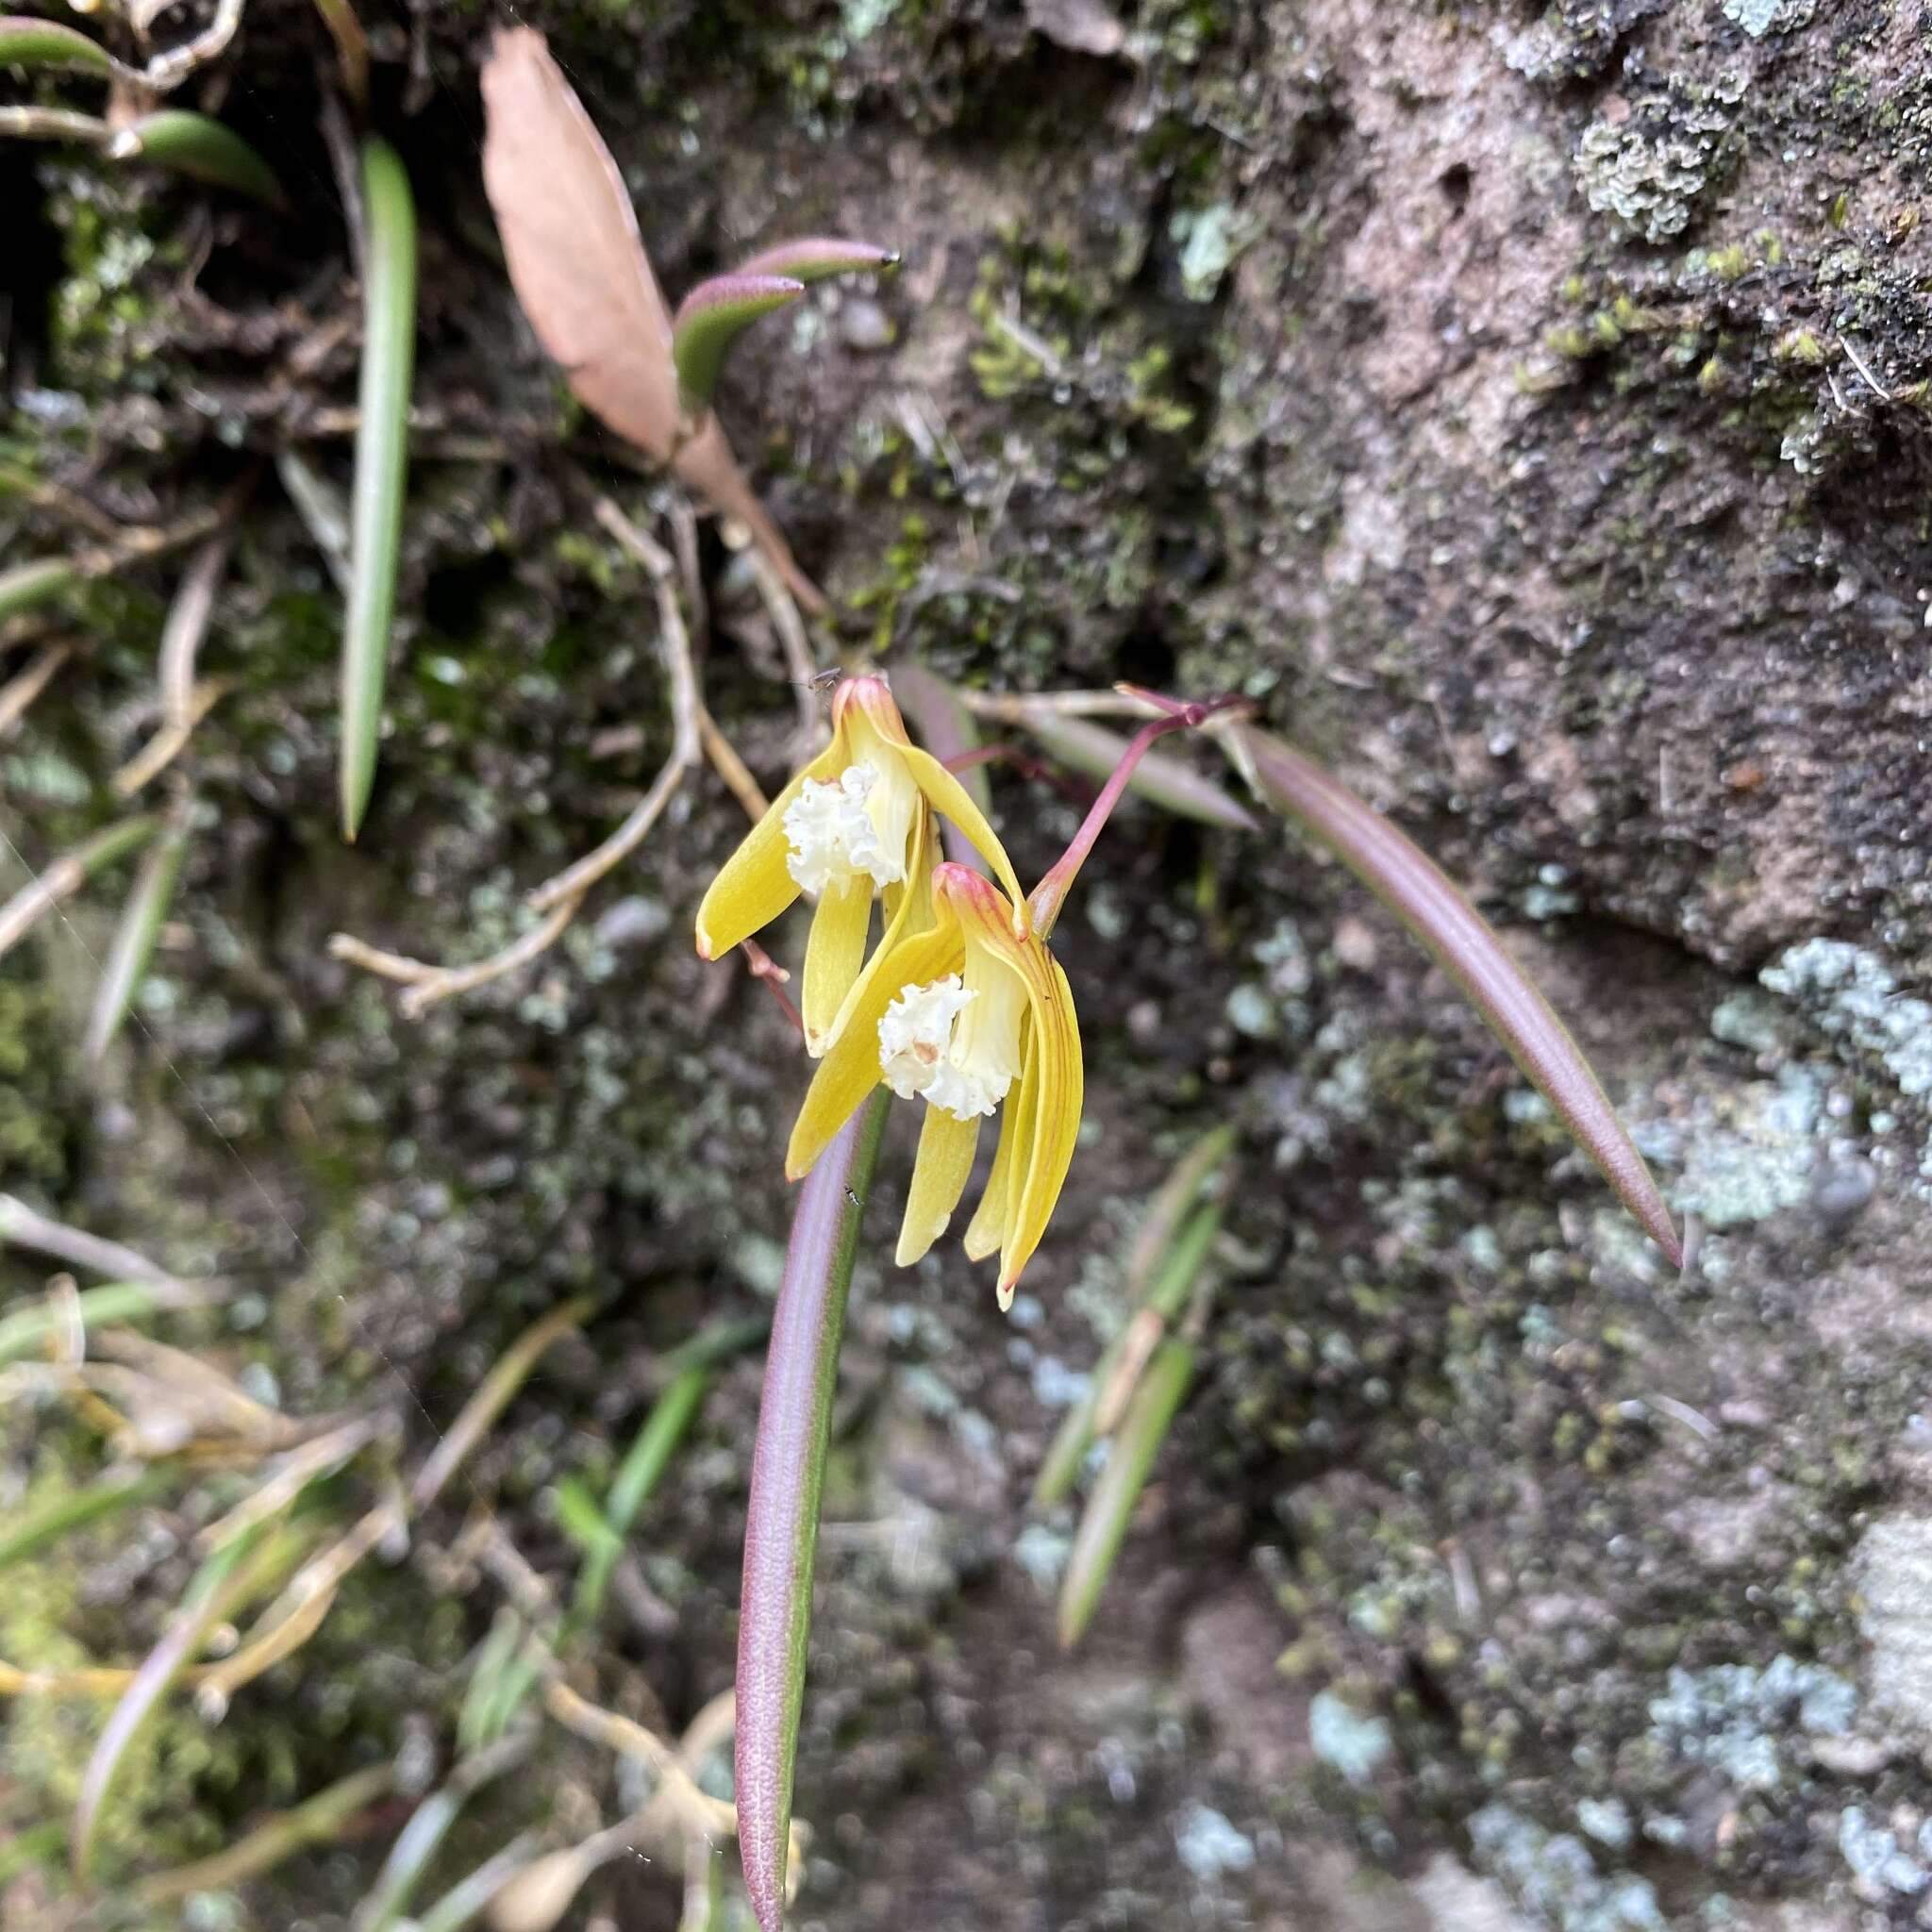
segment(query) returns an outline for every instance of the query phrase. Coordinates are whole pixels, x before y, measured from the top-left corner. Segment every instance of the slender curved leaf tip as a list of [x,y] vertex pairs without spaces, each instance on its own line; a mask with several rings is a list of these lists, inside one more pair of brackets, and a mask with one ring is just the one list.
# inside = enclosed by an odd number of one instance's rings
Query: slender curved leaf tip
[[801,1184],[775,1310],[755,1444],[747,1510],[736,1684],[735,1788],[745,1887],[761,1932],[782,1932],[795,1751],[804,1688],[818,1520],[843,1318],[862,1215],[887,1113],[882,1090],[842,1127]]
[[1168,1341],[1157,1351],[1135,1392],[1113,1441],[1107,1464],[1084,1510],[1069,1557],[1058,1603],[1058,1637],[1063,1649],[1075,1647],[1091,1622],[1155,1459],[1190,1390],[1195,1366],[1195,1349],[1185,1341]]
[[0,17],[0,67],[92,74],[106,78],[119,71],[119,63],[94,41],[70,26],[21,15]]
[[1242,725],[1237,729],[1263,796],[1317,835],[1382,899],[1449,973],[1599,1168],[1621,1200],[1675,1268],[1682,1265],[1682,1243],[1655,1180],[1582,1053],[1536,987],[1460,891],[1413,842],[1335,778],[1272,735]]
[[674,322],[673,351],[680,387],[688,407],[697,412],[708,408],[725,356],[737,339],[752,323],[804,295],[804,283],[791,277],[732,275],[710,278],[692,289],[680,305]]
[[847,273],[892,271],[900,264],[900,253],[862,242],[831,238],[805,238],[774,244],[739,264],[732,274],[741,276],[778,276],[808,284]]
[[373,787],[394,603],[407,480],[408,418],[414,352],[417,259],[415,211],[409,183],[399,155],[386,142],[372,135],[362,142],[361,166],[367,233],[363,295],[364,331],[352,508],[351,565],[341,665],[340,793],[343,837],[354,841]]
[[285,212],[289,205],[280,181],[255,148],[221,122],[187,110],[164,109],[143,117],[115,138],[108,151],[115,159],[142,159],[211,185],[251,197],[275,209]]

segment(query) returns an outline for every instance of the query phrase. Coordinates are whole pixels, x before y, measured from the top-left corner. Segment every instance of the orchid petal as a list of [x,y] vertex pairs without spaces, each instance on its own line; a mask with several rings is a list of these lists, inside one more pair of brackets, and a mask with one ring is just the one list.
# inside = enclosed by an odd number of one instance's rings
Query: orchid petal
[[788,1178],[795,1181],[810,1171],[824,1150],[880,1081],[878,1025],[889,1005],[908,984],[923,985],[960,967],[964,947],[956,920],[943,919],[940,927],[896,946],[869,976],[862,995],[856,1000],[817,1068],[792,1130],[785,1162]]
[[836,1034],[837,1019],[860,979],[871,922],[874,886],[870,877],[859,872],[832,879],[822,892],[810,927],[806,953],[801,1004],[808,1053],[821,1058]]
[[1015,1197],[1015,1175],[1024,1177],[1030,1165],[1032,1127],[1039,1090],[1037,1049],[1029,1029],[1022,1075],[1007,1097],[1002,1113],[1002,1128],[991,1173],[963,1240],[964,1252],[975,1262],[998,1251],[1005,1241],[1010,1201]]
[[975,1115],[962,1121],[941,1107],[927,1106],[895,1256],[897,1266],[908,1266],[921,1259],[944,1232],[969,1180],[979,1138],[980,1118]]
[[1039,1091],[1025,1178],[1002,1247],[998,1299],[1002,1309],[1009,1306],[1019,1276],[1041,1241],[1064,1185],[1076,1143],[1084,1092],[1082,1054],[1070,986],[1058,962],[1041,949],[1054,987],[1033,1003],[1033,1040],[1039,1066]]
[[920,789],[933,808],[955,824],[992,867],[997,880],[1014,907],[1008,929],[1023,936],[1026,930],[1025,897],[1002,842],[957,776],[923,749],[908,744],[902,752]]
[[788,784],[714,878],[702,900],[696,919],[696,948],[701,958],[713,960],[781,915],[798,897],[801,890],[788,869],[789,847],[782,819],[808,781],[826,782],[843,769],[847,759],[841,737],[836,733],[832,743]]

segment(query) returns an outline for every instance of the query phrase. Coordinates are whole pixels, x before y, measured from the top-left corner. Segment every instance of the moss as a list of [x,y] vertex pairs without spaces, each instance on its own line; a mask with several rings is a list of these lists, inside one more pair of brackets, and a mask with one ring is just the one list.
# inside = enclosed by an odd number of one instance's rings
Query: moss
[[15,961],[0,969],[0,1170],[12,1179],[57,1194],[68,1173],[68,1136],[63,1115],[66,1099],[60,1007],[50,985],[23,978]]

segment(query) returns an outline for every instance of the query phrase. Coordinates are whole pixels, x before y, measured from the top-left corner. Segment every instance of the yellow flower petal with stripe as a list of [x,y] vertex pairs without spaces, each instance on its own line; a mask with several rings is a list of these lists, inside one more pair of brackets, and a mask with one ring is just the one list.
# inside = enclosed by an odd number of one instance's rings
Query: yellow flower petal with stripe
[[851,1008],[865,971],[872,900],[888,896],[887,928],[873,960],[930,918],[923,883],[937,850],[935,812],[952,820],[985,858],[1008,893],[1013,932],[1026,931],[1025,904],[1008,857],[970,794],[939,760],[912,743],[883,678],[867,676],[846,679],[834,694],[832,743],[791,781],[721,871],[699,906],[696,948],[706,958],[716,958],[780,915],[805,891],[819,899],[808,949],[803,1006],[808,1049],[816,1057],[826,1051]]
[[1014,906],[992,883],[958,865],[941,865],[932,874],[933,928],[882,948],[862,977],[805,1100],[788,1155],[788,1174],[800,1177],[879,1082],[928,1104],[898,1249],[902,1264],[923,1256],[951,1220],[969,1176],[981,1117],[1006,1108],[992,1174],[964,1240],[970,1257],[1000,1252],[999,1297],[1004,1307],[1044,1233],[1073,1158],[1083,1095],[1082,1058],[1072,992],[1062,970],[1037,937],[1015,935]]
[[946,1229],[970,1177],[981,1128],[978,1115],[962,1121],[936,1105],[926,1108],[896,1252],[897,1265],[908,1266],[921,1259]]

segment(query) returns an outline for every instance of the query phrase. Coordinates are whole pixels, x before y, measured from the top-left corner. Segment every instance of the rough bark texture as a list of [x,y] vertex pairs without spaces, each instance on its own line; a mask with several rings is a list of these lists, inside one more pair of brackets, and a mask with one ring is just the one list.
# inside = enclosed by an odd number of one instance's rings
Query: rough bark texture
[[[624,166],[667,290],[788,232],[858,233],[904,251],[878,290],[818,289],[728,373],[722,410],[848,642],[1005,690],[1123,678],[1204,694],[1232,687],[1427,842],[1507,928],[1591,1052],[1681,1208],[1711,1230],[1681,1284],[1657,1263],[1446,984],[1341,874],[1283,839],[1205,833],[1141,807],[1103,843],[1058,942],[1087,1031],[1091,1128],[1013,1321],[950,1246],[909,1274],[861,1270],[819,1586],[797,1810],[819,1827],[799,1920],[934,1927],[1268,1924],[1302,1932],[1733,1925],[1800,1932],[1914,1924],[1932,1880],[1932,1443],[1922,1411],[1932,1009],[1924,628],[1932,245],[1919,226],[1932,102],[1923,9],[1857,0],[852,0],[724,8],[535,1],[542,25]],[[408,159],[425,229],[416,464],[391,719],[374,808],[355,851],[332,835],[334,653],[339,600],[272,472],[257,490],[204,662],[239,679],[191,755],[204,802],[184,892],[132,1033],[97,1080],[75,1043],[120,882],[92,890],[71,924],[0,965],[0,1173],[69,1218],[246,1292],[202,1335],[303,1412],[390,1403],[421,1444],[511,1336],[568,1289],[608,1297],[590,1347],[560,1350],[415,1557],[347,1595],[324,1635],[239,1701],[211,1747],[185,1722],[109,1846],[138,1863],[230,1837],[258,1802],[288,1802],[421,1719],[446,1740],[462,1659],[500,1599],[431,1557],[487,1500],[539,1567],[565,1582],[574,1557],[540,1501],[559,1475],[596,1473],[635,1425],[656,1351],[771,1294],[787,1195],[777,1162],[802,1081],[760,989],[691,956],[688,920],[743,818],[708,775],[540,965],[419,1022],[324,950],[343,930],[426,957],[478,957],[514,931],[519,893],[596,840],[669,743],[647,592],[588,516],[653,490],[595,428],[566,417],[495,260],[475,163],[484,8],[378,36],[378,119]],[[259,142],[302,205],[286,226],[137,172],[22,146],[0,153],[0,208],[36,213],[10,264],[10,450],[119,515],[162,521],[210,499],[241,455],[292,444],[342,482],[357,348],[344,238],[314,126],[321,26],[293,0],[254,0],[221,110]],[[1193,1399],[1076,1659],[1056,1656],[1050,1591],[1071,1522],[1026,1523],[1024,1499],[1069,1388],[1120,1319],[1118,1255],[1141,1204],[1188,1138],[1231,1112],[1244,1128],[1234,1248]],[[754,1364],[734,1370],[644,1525],[642,1567],[675,1629],[612,1627],[596,1660],[613,1703],[683,1717],[728,1680]],[[106,816],[105,780],[146,724],[169,565],[96,588],[88,653],[0,748],[8,835],[37,867]],[[65,1622],[99,1657],[163,1623],[191,1525],[157,1512],[36,1569],[0,1613],[0,1656],[27,1664]],[[780,661],[740,569],[709,540],[712,708],[762,777],[775,783],[795,724]],[[595,1754],[552,1740],[453,1842],[450,1872],[527,1822],[586,1830],[613,1790]],[[346,1910],[397,1821],[257,1902],[264,1924]],[[85,1757],[89,1724],[25,1713],[12,1769],[52,1808]],[[1002,777],[1003,825],[1023,874],[1038,874],[1076,821],[1043,788]],[[86,1439],[49,1419],[8,1416],[8,1478],[38,1492]],[[623,1919],[671,1910],[669,1883],[640,1863],[598,1881]],[[8,561],[75,541],[56,513],[9,523]],[[881,1165],[894,1214],[909,1137]]]

